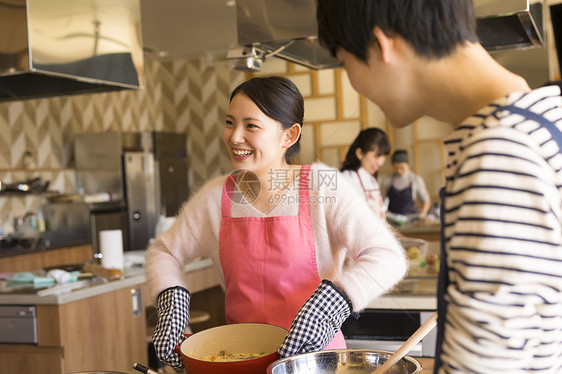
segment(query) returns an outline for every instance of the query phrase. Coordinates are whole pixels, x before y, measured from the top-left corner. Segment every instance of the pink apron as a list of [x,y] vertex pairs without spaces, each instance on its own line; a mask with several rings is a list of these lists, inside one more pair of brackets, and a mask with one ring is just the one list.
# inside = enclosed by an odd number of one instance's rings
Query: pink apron
[[[310,165],[304,165],[301,170],[299,180],[299,214],[295,216],[261,217],[231,217],[231,197],[235,187],[236,175],[228,177],[223,188],[222,199],[222,217],[219,241],[219,254],[225,280],[226,294],[226,318],[228,323],[244,323],[253,322],[274,324],[289,329],[298,311],[316,289],[321,281],[318,274],[309,200],[309,179]],[[339,349],[346,348],[343,333],[339,330],[334,339],[325,349]]]

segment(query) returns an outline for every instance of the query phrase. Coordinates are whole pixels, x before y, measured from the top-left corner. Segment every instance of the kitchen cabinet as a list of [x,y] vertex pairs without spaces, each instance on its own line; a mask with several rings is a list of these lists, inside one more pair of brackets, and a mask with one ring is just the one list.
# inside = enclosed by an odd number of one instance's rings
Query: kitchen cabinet
[[87,262],[93,260],[93,253],[91,244],[55,249],[43,250],[30,253],[0,258],[0,273],[5,272],[13,273],[14,272],[31,271],[50,267],[77,264]]
[[33,252],[35,253],[31,253],[8,257],[0,258],[0,272],[4,273],[10,273],[40,269],[42,268],[43,261],[42,254],[38,252]]
[[[0,344],[0,374],[24,373],[61,374],[79,371],[115,371],[132,372],[132,364],[136,362],[148,364],[147,334],[147,310],[151,303],[142,266],[124,270],[124,278],[115,281],[98,283],[66,293],[39,296],[35,293],[10,293],[0,294],[0,307],[7,305],[26,305],[35,306],[37,319],[37,344]],[[186,265],[184,271],[193,296],[193,308],[210,312],[212,321],[206,322],[218,325],[224,323],[224,296],[217,276],[211,260],[202,258]]]
[[132,291],[140,292],[141,297],[147,293],[142,284],[131,287],[127,287],[69,303],[57,305],[37,305],[38,345],[8,344],[0,345],[0,374],[16,373],[20,372],[31,373],[57,374],[88,370],[129,371],[134,362],[147,362],[146,329],[144,309],[141,305],[137,312],[133,311]]

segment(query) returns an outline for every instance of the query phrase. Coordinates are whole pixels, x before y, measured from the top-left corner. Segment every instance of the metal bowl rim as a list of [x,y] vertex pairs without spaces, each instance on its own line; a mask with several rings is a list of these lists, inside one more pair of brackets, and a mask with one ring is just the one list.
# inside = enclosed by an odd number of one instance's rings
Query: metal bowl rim
[[[366,353],[381,353],[391,355],[395,352],[382,350],[364,349],[335,349],[333,350],[326,350],[301,354],[277,360],[270,364],[267,369],[267,373],[271,373],[275,365],[281,364],[285,362],[293,360],[300,357],[319,355],[326,353],[336,352],[337,353],[349,353],[353,352]],[[418,373],[422,371],[422,366],[420,362],[411,356],[405,355],[401,360],[403,359],[415,365],[414,373]]]

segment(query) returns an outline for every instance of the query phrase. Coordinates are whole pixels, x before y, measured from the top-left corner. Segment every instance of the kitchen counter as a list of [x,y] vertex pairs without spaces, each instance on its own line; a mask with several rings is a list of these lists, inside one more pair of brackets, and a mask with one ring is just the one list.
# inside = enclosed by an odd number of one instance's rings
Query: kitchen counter
[[440,241],[440,222],[431,222],[429,223],[419,223],[409,224],[397,227],[397,230],[402,234],[406,236],[411,237],[423,239],[429,241]]
[[367,308],[376,309],[394,309],[417,310],[436,310],[437,306],[437,281],[438,272],[434,266],[426,265],[422,268],[419,267],[419,263],[411,261],[410,269],[408,276],[395,286],[393,290],[368,304]]
[[[39,296],[35,292],[31,293],[28,291],[21,293],[13,292],[0,294],[0,305],[59,305],[68,303],[99,295],[121,289],[144,284],[146,280],[143,267],[133,267],[124,271],[124,277],[119,280],[111,281],[104,283],[98,283],[86,286],[82,288],[51,295]],[[187,274],[202,270],[212,268],[213,264],[211,259],[205,258],[201,258],[190,263],[185,266],[185,273]],[[0,281],[0,291],[2,288],[2,283],[7,281]],[[210,286],[218,285],[215,280]]]
[[25,244],[20,244],[12,246],[4,245],[0,247],[0,258],[10,257],[44,252],[47,251],[70,247],[87,245],[91,245],[91,240],[87,239],[70,241],[66,242],[64,245],[52,246],[46,246],[42,239],[34,239],[35,241],[26,242]]
[[436,295],[432,296],[416,295],[385,295],[368,304],[367,309],[389,309],[412,310],[437,310],[437,300]]
[[0,256],[0,273],[12,273],[30,271],[36,271],[40,269],[49,269],[57,267],[86,263],[93,260],[93,250],[90,244],[80,245],[71,247],[55,248],[51,248],[47,250],[36,250],[29,252],[22,253],[21,251],[12,255]]
[[[437,280],[438,270],[433,266],[429,265],[419,266],[418,261],[410,260],[410,268],[409,275],[395,286],[390,292],[370,302],[364,310],[360,313],[361,317],[357,320],[349,318],[342,327],[349,348],[374,349],[390,351],[396,351],[437,309]],[[410,352],[411,357],[433,357],[435,353],[435,338],[436,330],[434,329],[419,343],[414,346]],[[429,361],[421,364],[426,368],[429,366]]]
[[[33,323],[36,341],[29,340],[29,344],[13,344],[11,339],[10,324],[6,325],[4,343],[0,343],[0,374],[16,372],[51,374],[62,374],[72,372],[92,371],[100,368],[100,362],[106,371],[131,371],[132,362],[147,363],[147,331],[148,313],[152,303],[149,295],[143,266],[145,252],[140,250],[133,262],[127,261],[129,253],[125,253],[125,270],[123,279],[92,285],[58,294],[40,296],[29,285],[26,292],[20,291],[0,294],[0,305],[24,305],[34,307],[36,319]],[[211,260],[206,258],[201,258],[185,265],[185,277],[191,292],[201,294],[199,291],[215,289],[220,284]],[[48,292],[55,288],[46,288]]]
[[31,246],[27,247],[23,246],[19,246],[15,247],[7,248],[2,248],[2,250],[0,250],[0,258],[7,257],[12,257],[14,256],[30,254],[40,252],[45,250],[45,248],[41,248],[37,246]]

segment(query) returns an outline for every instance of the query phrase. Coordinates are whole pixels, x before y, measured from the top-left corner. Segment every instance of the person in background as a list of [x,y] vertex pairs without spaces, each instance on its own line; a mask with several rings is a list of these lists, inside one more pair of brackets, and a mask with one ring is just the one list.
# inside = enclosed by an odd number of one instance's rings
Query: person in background
[[368,205],[375,214],[383,219],[386,219],[386,211],[383,200],[376,177],[378,169],[383,166],[390,152],[390,143],[387,135],[383,130],[376,128],[368,128],[361,131],[350,146],[340,170],[342,174],[350,183],[360,195],[364,197]]
[[431,202],[430,197],[422,177],[414,173],[410,170],[408,152],[405,150],[396,150],[392,155],[391,159],[393,170],[391,177],[383,178],[381,182],[381,188],[382,196],[389,199],[388,210],[393,213],[407,215],[416,213],[420,216],[426,216],[430,208]]
[[337,349],[346,347],[340,327],[348,316],[365,308],[369,302],[390,289],[405,275],[407,267],[404,251],[388,227],[374,215],[343,178],[337,178],[338,171],[320,163],[309,165],[294,165],[291,160],[298,153],[304,114],[304,101],[297,87],[287,78],[273,76],[254,78],[242,83],[232,92],[223,130],[223,140],[236,172],[209,182],[185,204],[171,228],[157,238],[147,251],[146,274],[152,298],[157,304],[158,320],[153,339],[158,358],[174,367],[182,366],[181,358],[172,350],[183,338],[182,333],[189,321],[189,286],[184,283],[183,265],[201,256],[212,258],[225,290],[226,319],[228,323],[256,322],[274,324],[290,330],[279,350],[281,357],[330,348]]
[[472,0],[317,0],[318,39],[342,64],[355,90],[380,107],[393,128],[402,128],[428,114],[454,130],[444,140],[447,155],[445,185],[441,195],[442,245],[439,276],[437,349],[434,369],[436,373],[562,373],[562,99],[559,87],[552,85],[532,90],[523,78],[507,70],[491,57],[478,41]]

